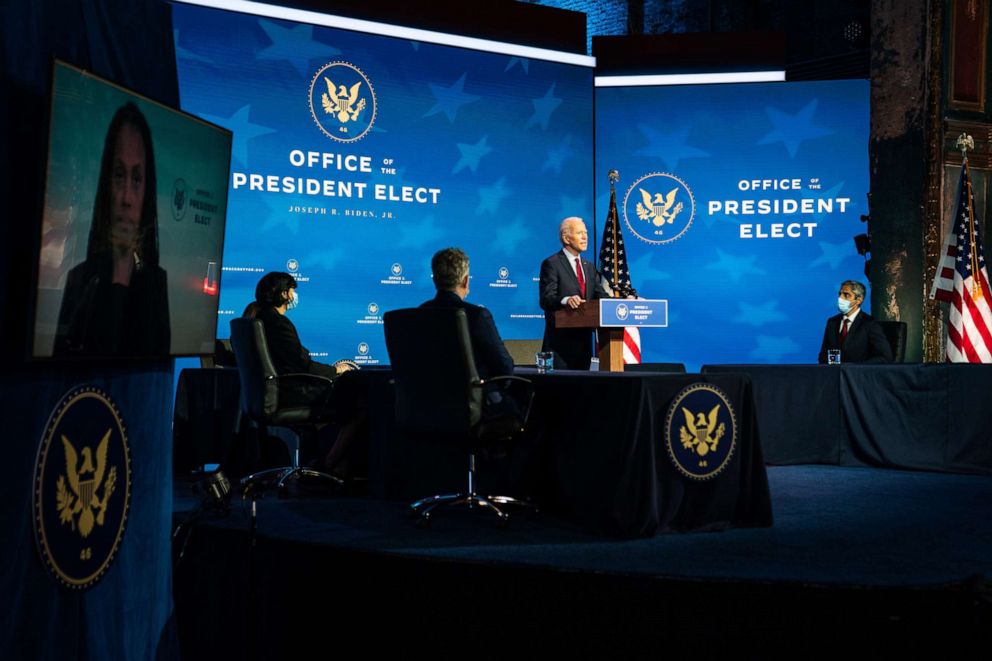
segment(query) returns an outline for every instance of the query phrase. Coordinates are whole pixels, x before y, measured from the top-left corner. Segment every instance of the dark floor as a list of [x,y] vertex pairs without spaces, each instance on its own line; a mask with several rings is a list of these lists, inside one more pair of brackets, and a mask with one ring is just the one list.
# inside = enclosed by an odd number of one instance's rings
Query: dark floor
[[[428,530],[416,529],[402,504],[357,496],[304,495],[286,500],[270,497],[258,502],[258,536],[254,552],[249,552],[247,506],[237,500],[229,517],[206,521],[195,528],[176,576],[177,609],[183,648],[206,649],[197,611],[209,603],[228,604],[210,584],[226,582],[228,591],[242,590],[235,602],[291,602],[312,587],[328,586],[394,624],[408,607],[447,611],[462,600],[480,597],[499,607],[521,610],[547,627],[502,624],[502,652],[536,636],[556,649],[602,653],[623,649],[625,656],[650,656],[670,643],[688,652],[719,629],[725,646],[747,641],[750,656],[774,640],[784,650],[808,639],[846,644],[850,636],[870,635],[879,648],[918,637],[959,642],[992,638],[992,477],[818,466],[768,468],[776,524],[772,528],[666,535],[634,540],[609,539],[578,531],[547,514],[515,516],[507,529],[497,529],[492,519],[477,513],[442,513]],[[256,605],[247,609],[267,625],[260,630],[239,628],[254,618],[246,615],[230,626],[259,637],[247,650],[269,649],[282,610]],[[492,621],[461,612],[444,616],[476,635],[492,633]],[[177,487],[176,520],[196,503]],[[428,617],[423,609],[400,629],[408,635]],[[379,587],[374,602],[366,592],[371,584]],[[354,610],[337,619],[351,623]]]

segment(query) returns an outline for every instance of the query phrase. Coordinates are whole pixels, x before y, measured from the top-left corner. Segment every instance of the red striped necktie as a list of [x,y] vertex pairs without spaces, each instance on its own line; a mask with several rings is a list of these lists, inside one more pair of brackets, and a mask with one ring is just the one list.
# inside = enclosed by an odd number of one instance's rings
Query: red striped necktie
[[575,261],[577,271],[577,275],[580,292],[580,295],[585,299],[586,289],[586,285],[580,258],[576,256]]
[[839,335],[839,341],[841,345],[843,344],[847,334],[850,321],[846,316],[843,320],[842,328]]

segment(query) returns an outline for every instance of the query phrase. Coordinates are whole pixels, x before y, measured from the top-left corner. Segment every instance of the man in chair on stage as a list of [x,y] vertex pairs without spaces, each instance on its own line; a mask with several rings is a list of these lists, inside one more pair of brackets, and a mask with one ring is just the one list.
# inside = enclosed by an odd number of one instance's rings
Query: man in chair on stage
[[827,350],[840,349],[842,363],[890,363],[893,359],[891,348],[879,323],[861,309],[865,294],[865,286],[860,282],[849,280],[841,284],[837,304],[841,313],[828,319],[818,358],[819,364],[827,363]]
[[562,250],[542,261],[540,272],[540,305],[545,314],[545,328],[542,350],[555,352],[555,366],[559,368],[585,370],[590,366],[592,351],[592,333],[590,329],[557,329],[555,325],[555,311],[566,308],[576,309],[590,300],[609,297],[600,282],[598,275],[592,262],[582,258],[581,253],[587,249],[588,235],[583,219],[569,216],[560,223],[559,232]]
[[469,291],[469,259],[463,251],[457,248],[446,248],[435,253],[431,261],[433,279],[437,292],[436,297],[424,303],[420,307],[453,307],[463,309],[466,314],[476,368],[480,377],[484,380],[497,376],[511,375],[513,371],[513,362],[502,341],[491,314],[486,308],[469,303],[465,301]]

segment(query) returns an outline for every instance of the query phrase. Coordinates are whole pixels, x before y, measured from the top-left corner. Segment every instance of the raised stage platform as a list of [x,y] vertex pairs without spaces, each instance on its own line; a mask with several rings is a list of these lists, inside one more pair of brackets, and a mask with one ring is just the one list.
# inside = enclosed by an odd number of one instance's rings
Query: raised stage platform
[[[966,645],[987,649],[992,637],[992,516],[992,477],[826,466],[793,466],[767,469],[776,526],[623,540],[592,535],[548,515],[517,515],[505,531],[483,516],[444,512],[427,531],[415,527],[402,502],[355,496],[302,495],[284,501],[273,497],[258,502],[258,534],[251,545],[247,505],[237,500],[229,517],[203,521],[194,527],[175,575],[175,597],[183,656],[191,658],[294,658],[296,651],[315,651],[323,657],[351,653],[501,658],[549,653],[611,658],[655,657],[672,652],[707,656],[733,652],[741,658],[766,658],[775,652],[817,657],[835,650],[917,651],[925,644],[939,644],[944,658]],[[177,485],[176,522],[194,506],[186,485]]]

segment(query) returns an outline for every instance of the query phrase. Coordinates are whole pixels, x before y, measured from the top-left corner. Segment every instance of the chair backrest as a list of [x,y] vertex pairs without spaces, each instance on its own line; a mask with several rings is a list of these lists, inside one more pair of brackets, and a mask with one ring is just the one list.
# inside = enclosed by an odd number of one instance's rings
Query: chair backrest
[[529,366],[533,367],[536,363],[536,353],[541,351],[542,345],[542,339],[504,339],[503,343],[512,360],[514,365]]
[[396,404],[396,421],[399,427],[408,431],[457,436],[467,433],[480,419],[482,397],[480,388],[471,386],[479,381],[474,360],[465,311],[457,308],[410,308],[386,312],[383,317],[386,344],[394,377]]
[[879,322],[892,350],[893,358],[893,362],[898,363],[904,362],[905,356],[907,329],[907,322],[895,321],[882,321]]
[[241,407],[245,414],[258,421],[264,421],[277,410],[279,401],[277,372],[271,359],[267,345],[263,322],[259,319],[241,317],[230,320],[231,342],[236,358],[241,388]]

